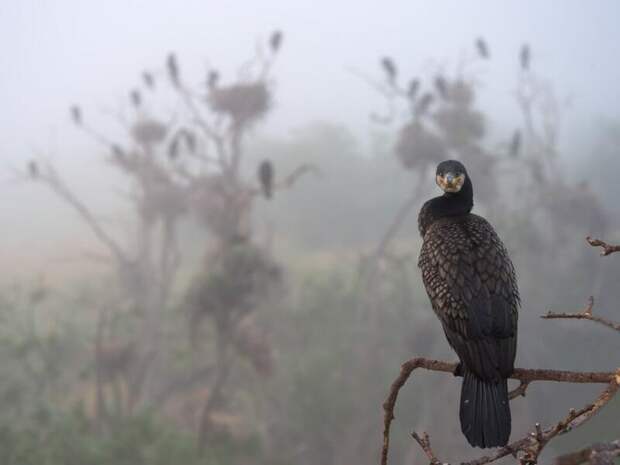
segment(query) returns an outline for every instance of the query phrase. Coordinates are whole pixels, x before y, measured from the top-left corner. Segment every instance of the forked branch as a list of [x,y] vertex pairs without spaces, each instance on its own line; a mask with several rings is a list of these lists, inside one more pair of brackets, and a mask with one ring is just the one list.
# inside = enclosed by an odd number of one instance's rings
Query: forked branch
[[602,256],[606,256],[616,252],[620,252],[620,245],[611,245],[601,240],[593,238],[589,236],[585,238],[589,244],[593,247],[601,247],[602,249],[600,255]]
[[588,303],[585,308],[580,311],[572,313],[558,313],[550,311],[545,315],[542,315],[541,318],[546,319],[584,319],[596,322],[620,332],[620,323],[613,322],[603,318],[593,315],[594,298],[592,296],[588,299]]
[[[597,398],[593,403],[587,405],[579,410],[571,409],[566,416],[550,427],[545,430],[539,423],[535,424],[534,430],[524,437],[504,447],[498,449],[492,454],[467,462],[460,463],[462,465],[484,465],[500,459],[508,455],[514,455],[522,465],[529,465],[536,464],[540,454],[549,442],[557,436],[562,435],[581,425],[592,417],[614,397],[620,386],[620,372],[613,375],[607,387]],[[437,457],[431,447],[429,436],[426,432],[421,437],[413,432],[413,437],[421,447],[428,458],[431,465],[442,463]],[[570,462],[566,465],[577,465],[582,462]],[[611,452],[616,454],[616,447],[610,447]]]

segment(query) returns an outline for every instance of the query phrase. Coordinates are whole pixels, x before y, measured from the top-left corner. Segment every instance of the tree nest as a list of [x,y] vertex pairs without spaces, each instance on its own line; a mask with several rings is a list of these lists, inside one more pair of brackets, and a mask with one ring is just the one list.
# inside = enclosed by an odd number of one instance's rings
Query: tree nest
[[408,169],[422,168],[428,164],[437,163],[447,158],[447,150],[443,141],[441,138],[425,129],[419,122],[414,122],[404,126],[400,131],[398,140],[395,149],[396,153],[404,167]]
[[131,129],[132,137],[140,144],[149,146],[158,144],[165,140],[167,133],[167,129],[165,125],[153,119],[141,119],[134,124]]
[[264,82],[260,81],[259,82],[238,84],[222,87],[216,87],[212,89],[208,97],[208,101],[213,111],[230,116],[237,124],[241,124],[250,123],[259,119],[269,110],[271,98],[269,90]]

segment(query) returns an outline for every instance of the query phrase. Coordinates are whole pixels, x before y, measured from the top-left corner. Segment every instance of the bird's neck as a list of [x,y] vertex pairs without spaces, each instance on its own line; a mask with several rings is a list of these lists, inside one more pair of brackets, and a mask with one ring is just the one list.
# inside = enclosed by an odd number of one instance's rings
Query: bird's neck
[[445,193],[428,201],[423,207],[420,213],[419,220],[419,226],[421,234],[424,235],[427,229],[433,222],[446,217],[457,217],[470,213],[473,207],[473,188],[471,182],[467,176],[463,186],[459,192],[455,193]]

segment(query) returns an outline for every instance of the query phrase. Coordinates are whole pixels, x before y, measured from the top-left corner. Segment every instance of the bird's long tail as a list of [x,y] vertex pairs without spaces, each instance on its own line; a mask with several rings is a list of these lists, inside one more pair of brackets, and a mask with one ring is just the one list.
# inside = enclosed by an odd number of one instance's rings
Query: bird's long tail
[[508,397],[507,380],[491,381],[482,380],[470,371],[465,369],[461,392],[460,409],[460,416],[461,428],[468,441],[472,446],[484,448],[506,446],[511,430],[511,416]]

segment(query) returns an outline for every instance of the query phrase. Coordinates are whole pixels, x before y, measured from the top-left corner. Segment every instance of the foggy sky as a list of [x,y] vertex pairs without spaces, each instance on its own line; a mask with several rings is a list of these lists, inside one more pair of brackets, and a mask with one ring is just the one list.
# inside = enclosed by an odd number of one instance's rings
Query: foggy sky
[[535,68],[554,83],[561,97],[572,96],[573,112],[592,117],[602,115],[617,116],[616,102],[620,101],[620,69],[617,63],[619,3],[615,1],[517,1],[509,2],[403,1],[362,2],[272,1],[106,1],[28,0],[4,3],[0,8],[0,101],[3,107],[0,117],[0,146],[11,154],[28,156],[33,144],[48,145],[50,141],[74,136],[67,119],[67,105],[79,101],[91,112],[106,106],[112,109],[138,81],[140,70],[160,66],[167,52],[174,49],[197,77],[208,61],[223,70],[224,78],[234,75],[237,65],[247,58],[258,38],[265,38],[272,29],[281,28],[285,33],[285,46],[275,74],[278,82],[277,109],[270,117],[265,129],[275,133],[314,120],[335,120],[362,132],[369,129],[368,114],[382,103],[376,94],[346,69],[352,67],[378,75],[377,58],[385,54],[395,56],[407,77],[428,67],[429,59],[437,58],[449,68],[479,34],[489,41],[493,62],[481,74],[488,82],[490,99],[503,100],[513,87],[517,50],[524,40],[532,44]]
[[[384,55],[394,56],[405,78],[443,68],[453,72],[460,55],[473,52],[473,40],[481,34],[490,44],[492,61],[473,71],[484,85],[483,104],[496,120],[510,128],[517,116],[510,94],[515,85],[518,49],[525,40],[533,47],[533,68],[552,83],[560,99],[572,102],[566,113],[565,128],[578,128],[598,124],[602,118],[619,118],[620,74],[617,58],[619,1],[467,1],[417,1],[346,2],[273,0],[251,1],[192,1],[176,2],[152,1],[5,0],[0,7],[0,134],[2,197],[0,201],[0,220],[16,222],[18,231],[30,231],[11,247],[39,237],[33,212],[20,208],[26,201],[51,196],[41,187],[16,190],[5,167],[22,163],[36,153],[47,153],[81,176],[76,180],[77,188],[86,188],[99,171],[85,169],[95,160],[94,144],[71,126],[67,112],[69,105],[79,102],[88,117],[114,125],[99,114],[126,105],[128,91],[138,84],[143,69],[161,69],[167,52],[176,51],[189,83],[198,85],[209,64],[221,69],[224,81],[235,76],[238,66],[251,55],[257,41],[276,28],[284,30],[285,42],[274,73],[277,83],[275,110],[255,132],[277,137],[286,136],[289,130],[317,120],[332,121],[349,127],[363,143],[376,126],[369,122],[369,112],[382,110],[382,99],[365,83],[350,72],[351,67],[380,78],[378,59]],[[57,206],[64,218],[73,218],[73,213]]]

